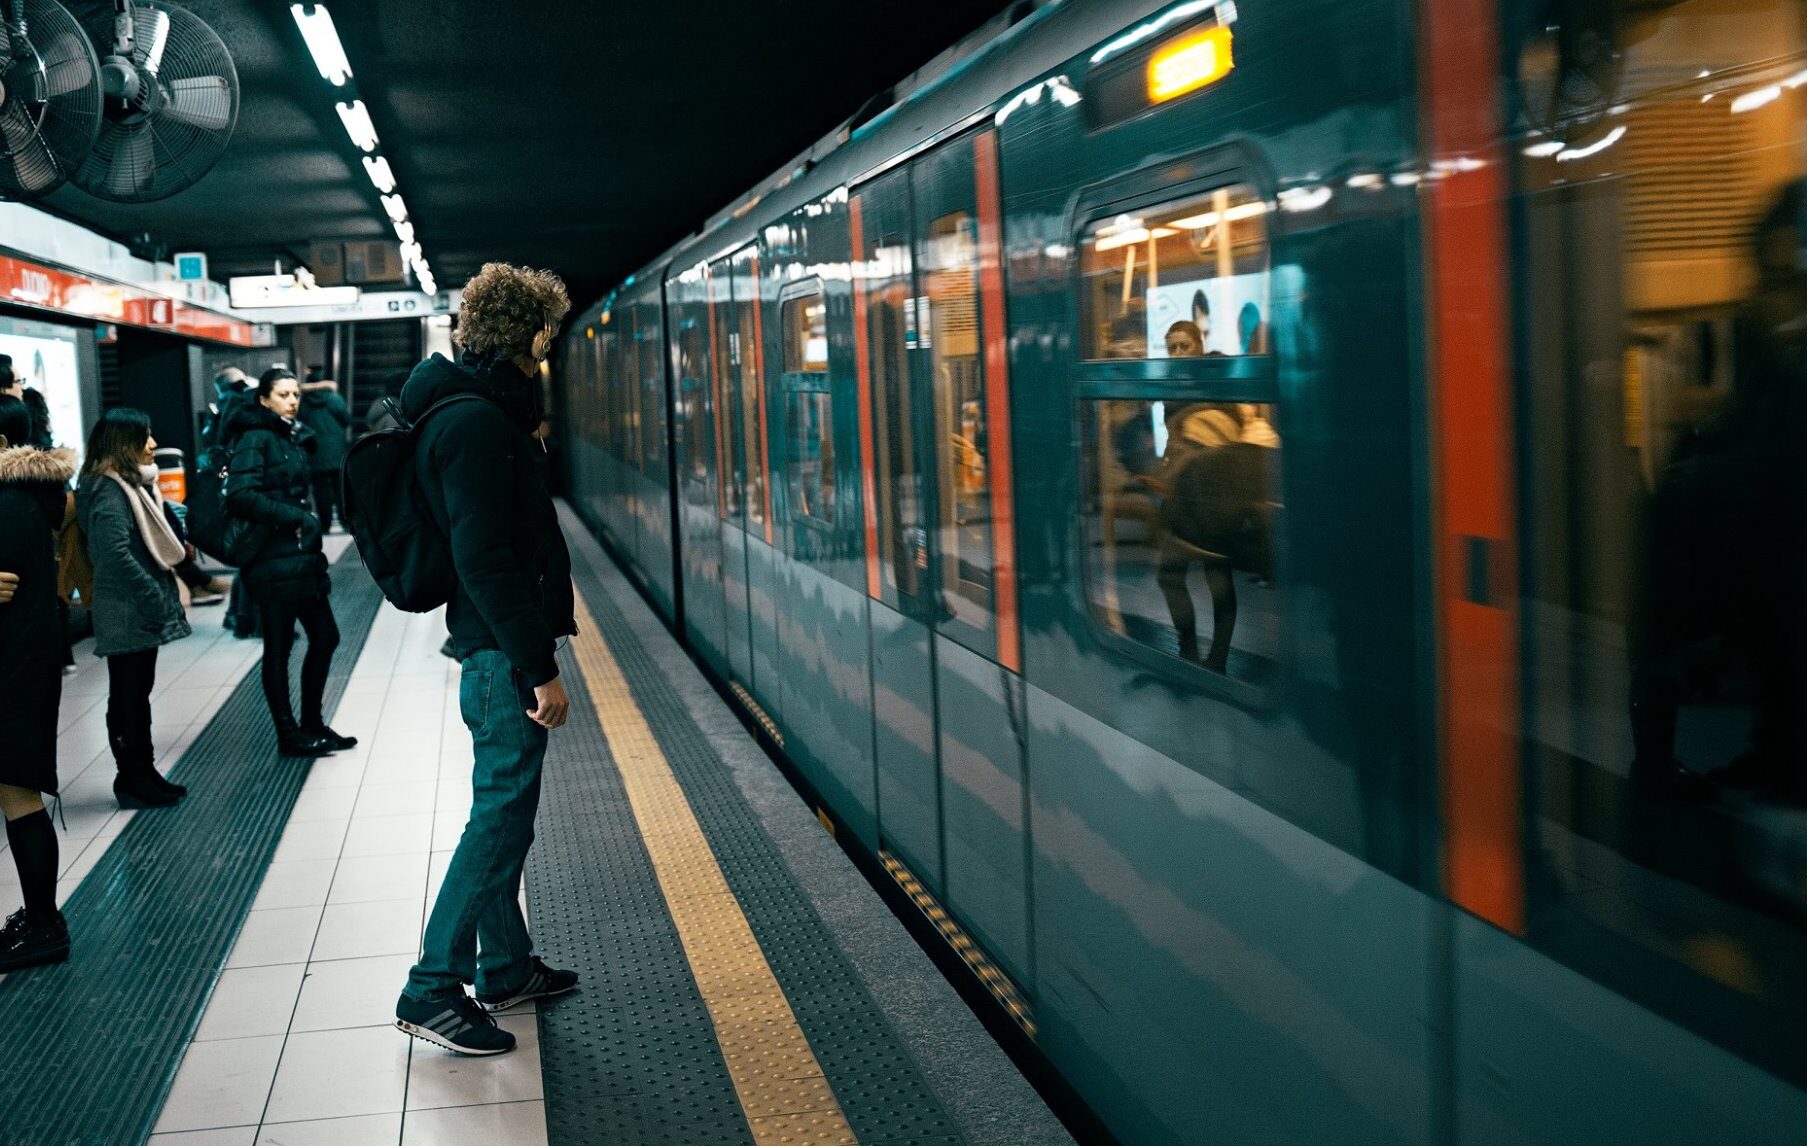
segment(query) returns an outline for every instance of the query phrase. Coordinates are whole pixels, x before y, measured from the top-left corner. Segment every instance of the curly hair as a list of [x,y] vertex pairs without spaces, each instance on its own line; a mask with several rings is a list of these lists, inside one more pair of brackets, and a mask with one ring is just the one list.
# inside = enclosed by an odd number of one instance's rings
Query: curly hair
[[491,261],[465,284],[455,339],[463,349],[480,354],[495,353],[505,358],[528,354],[536,334],[548,326],[555,327],[571,307],[565,284],[552,272]]

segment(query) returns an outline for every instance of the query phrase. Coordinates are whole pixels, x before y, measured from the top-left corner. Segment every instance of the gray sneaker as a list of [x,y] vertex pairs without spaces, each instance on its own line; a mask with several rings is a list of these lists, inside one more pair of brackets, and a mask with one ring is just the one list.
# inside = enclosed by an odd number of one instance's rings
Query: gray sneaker
[[516,1039],[513,1034],[500,1028],[494,1019],[470,997],[461,991],[454,995],[436,1000],[416,1000],[404,994],[398,999],[396,1026],[407,1034],[464,1055],[483,1056],[503,1054],[515,1049]]

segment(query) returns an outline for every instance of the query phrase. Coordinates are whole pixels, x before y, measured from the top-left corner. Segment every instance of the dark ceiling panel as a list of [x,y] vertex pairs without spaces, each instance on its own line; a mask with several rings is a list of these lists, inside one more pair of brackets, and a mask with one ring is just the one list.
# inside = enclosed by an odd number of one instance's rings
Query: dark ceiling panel
[[[580,304],[595,296],[845,119],[871,95],[915,69],[1004,6],[999,0],[786,0],[782,4],[598,4],[591,0],[344,0],[328,4],[429,258],[444,285],[456,284],[490,258],[549,265],[567,277]],[[337,91],[320,78],[283,0],[188,0],[187,6],[219,31],[233,52],[244,89],[238,133],[221,164],[199,185],[160,203],[130,207],[102,203],[67,187],[47,200],[50,209],[123,240],[142,234],[164,250],[208,249],[215,275],[267,272],[273,259],[294,260],[312,240],[389,235],[383,210],[332,108]]]

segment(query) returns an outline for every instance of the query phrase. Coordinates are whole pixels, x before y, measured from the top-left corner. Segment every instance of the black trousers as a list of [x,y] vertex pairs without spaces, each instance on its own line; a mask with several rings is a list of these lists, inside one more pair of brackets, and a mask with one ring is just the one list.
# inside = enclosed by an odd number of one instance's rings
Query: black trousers
[[257,606],[265,644],[260,677],[267,705],[279,731],[294,728],[296,721],[290,701],[289,664],[292,651],[294,626],[298,620],[308,641],[301,672],[301,726],[309,729],[322,726],[322,699],[333,655],[341,638],[328,600],[324,595],[299,601],[278,589],[262,594]]
[[109,690],[106,712],[106,721],[111,749],[121,770],[150,765],[153,761],[151,696],[155,686],[157,649],[151,649],[108,657]]
[[313,474],[312,481],[316,514],[323,534],[329,531],[332,527],[339,502],[339,475],[337,471],[329,470]]

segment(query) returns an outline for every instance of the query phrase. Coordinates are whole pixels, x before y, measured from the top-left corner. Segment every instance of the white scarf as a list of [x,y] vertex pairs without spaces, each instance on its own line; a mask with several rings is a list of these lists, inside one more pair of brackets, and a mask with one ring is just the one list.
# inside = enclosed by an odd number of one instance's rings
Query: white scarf
[[110,470],[105,473],[122,488],[131,507],[145,545],[155,563],[164,570],[172,570],[186,558],[186,548],[172,530],[163,512],[161,493],[156,484],[157,470],[154,465],[144,465],[139,468],[138,482],[132,483]]

